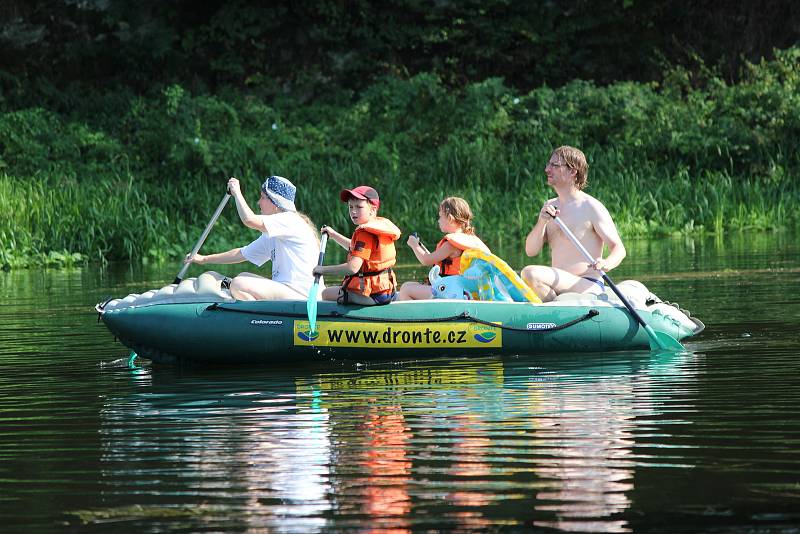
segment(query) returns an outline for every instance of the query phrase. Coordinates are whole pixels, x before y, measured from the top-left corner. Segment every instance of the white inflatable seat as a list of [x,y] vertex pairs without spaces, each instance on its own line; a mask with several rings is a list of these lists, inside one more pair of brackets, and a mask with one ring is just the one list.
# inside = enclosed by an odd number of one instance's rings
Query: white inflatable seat
[[228,289],[222,289],[220,283],[222,276],[217,273],[207,272],[196,278],[183,279],[179,284],[170,284],[159,289],[150,290],[142,294],[131,294],[122,299],[115,299],[108,302],[103,309],[107,311],[122,308],[154,305],[159,304],[205,302],[230,302],[234,301]]
[[189,278],[183,280],[179,283],[175,289],[174,293],[175,295],[194,294],[196,293],[196,288],[195,284],[196,280],[195,278]]
[[[663,302],[657,296],[649,291],[646,286],[640,282],[635,280],[625,280],[617,284],[617,288],[636,309],[648,309],[648,303],[658,303]],[[579,293],[569,292],[558,295],[553,302],[568,302],[574,304],[580,304],[590,306],[598,302],[604,302],[618,305],[622,305],[621,301],[610,287],[606,287],[605,292],[601,294],[597,295],[589,293]]]

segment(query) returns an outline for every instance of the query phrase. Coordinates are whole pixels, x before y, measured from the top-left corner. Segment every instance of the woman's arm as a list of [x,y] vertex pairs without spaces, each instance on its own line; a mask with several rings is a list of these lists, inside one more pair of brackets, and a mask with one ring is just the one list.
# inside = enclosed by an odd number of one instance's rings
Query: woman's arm
[[245,260],[240,248],[236,248],[225,252],[207,255],[196,254],[192,257],[187,256],[184,263],[195,263],[200,265],[211,264],[232,264],[244,262]]
[[231,177],[228,182],[228,191],[233,196],[240,219],[245,226],[263,232],[267,231],[264,225],[263,217],[255,214],[249,206],[243,196],[240,188],[240,184],[238,179]]

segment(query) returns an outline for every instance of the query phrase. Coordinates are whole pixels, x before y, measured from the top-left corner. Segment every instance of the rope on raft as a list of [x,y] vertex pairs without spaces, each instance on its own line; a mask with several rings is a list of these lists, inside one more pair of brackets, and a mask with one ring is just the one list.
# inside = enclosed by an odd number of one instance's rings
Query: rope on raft
[[[599,311],[591,308],[586,314],[568,322],[550,327],[533,329],[515,327],[504,325],[474,317],[465,311],[460,314],[448,317],[440,318],[416,319],[402,319],[367,317],[350,317],[344,314],[337,312],[319,315],[318,317],[335,318],[347,318],[352,320],[391,323],[432,323],[456,321],[460,320],[473,322],[505,330],[532,333],[552,332],[568,328],[599,315]],[[295,313],[282,313],[228,308],[218,303],[214,303],[205,309],[209,311],[223,311],[277,317],[306,318],[307,314]]]

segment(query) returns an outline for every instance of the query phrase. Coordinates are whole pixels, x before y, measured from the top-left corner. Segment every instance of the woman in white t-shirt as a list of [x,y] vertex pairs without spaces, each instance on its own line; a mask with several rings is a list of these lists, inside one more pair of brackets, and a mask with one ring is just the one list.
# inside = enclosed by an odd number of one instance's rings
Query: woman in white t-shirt
[[191,258],[187,257],[186,261],[201,264],[230,264],[248,261],[259,267],[267,261],[272,261],[272,279],[249,273],[242,273],[231,280],[225,277],[221,284],[229,286],[232,296],[239,300],[306,300],[314,279],[312,272],[318,260],[320,243],[315,229],[309,218],[297,211],[294,203],[296,188],[289,180],[278,176],[270,176],[262,185],[260,198],[258,202],[262,215],[255,214],[248,205],[241,192],[239,181],[235,177],[228,180],[228,191],[234,198],[239,216],[245,226],[263,232],[260,237],[246,246],[215,254],[206,255],[196,254]]

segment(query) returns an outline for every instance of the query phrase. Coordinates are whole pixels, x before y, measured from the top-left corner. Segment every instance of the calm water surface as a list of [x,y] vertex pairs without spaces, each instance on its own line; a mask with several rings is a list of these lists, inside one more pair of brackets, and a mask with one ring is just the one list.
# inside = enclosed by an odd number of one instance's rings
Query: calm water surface
[[[795,235],[775,234],[631,244],[628,260],[613,274],[616,281],[636,277],[667,301],[678,302],[706,322],[707,331],[687,343],[688,354],[662,355],[639,352],[397,362],[366,366],[344,360],[301,366],[180,369],[154,366],[140,359],[130,368],[127,353],[97,321],[92,306],[102,299],[161,286],[175,276],[173,267],[0,273],[0,531],[17,532],[65,530],[161,532],[235,531],[304,532],[509,531],[628,532],[797,532],[800,527],[800,342],[800,252]],[[406,268],[401,279],[422,275],[422,270]],[[509,263],[519,269],[524,259],[508,255]]]

